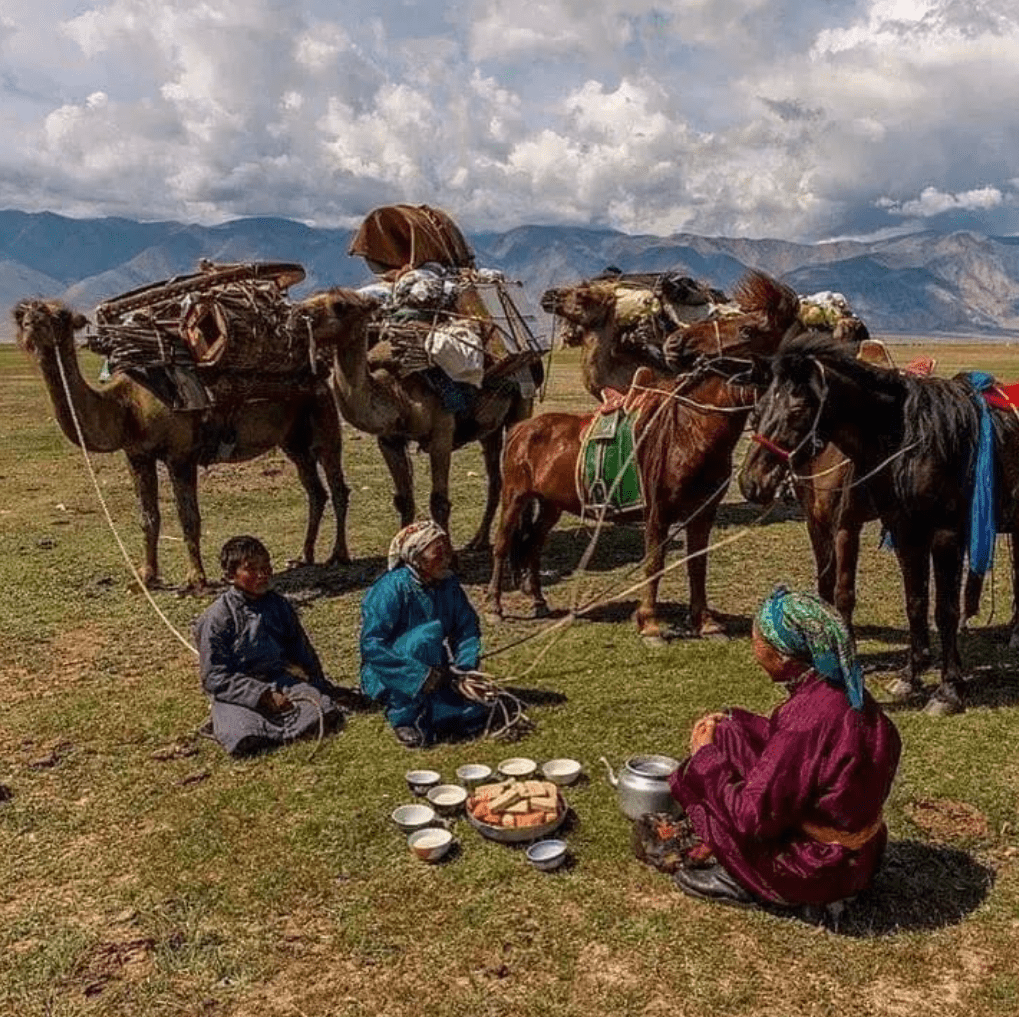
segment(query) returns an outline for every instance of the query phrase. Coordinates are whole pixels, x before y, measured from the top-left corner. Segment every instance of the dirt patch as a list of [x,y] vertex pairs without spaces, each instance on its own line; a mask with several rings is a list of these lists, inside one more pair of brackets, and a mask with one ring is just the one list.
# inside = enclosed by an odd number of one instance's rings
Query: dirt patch
[[905,812],[914,823],[933,837],[944,840],[976,838],[986,836],[989,828],[986,816],[976,808],[964,802],[947,799],[921,799],[906,805]]
[[154,968],[153,954],[156,940],[147,936],[132,936],[127,929],[123,936],[104,940],[96,945],[80,962],[76,972],[75,979],[85,997],[93,997],[103,992],[110,983],[116,981],[139,981],[151,975]]

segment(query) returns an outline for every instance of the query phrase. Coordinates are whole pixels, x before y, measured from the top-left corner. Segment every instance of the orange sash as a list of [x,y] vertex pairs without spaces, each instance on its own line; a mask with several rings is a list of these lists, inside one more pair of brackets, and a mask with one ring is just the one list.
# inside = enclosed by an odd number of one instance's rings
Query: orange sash
[[854,851],[859,850],[878,834],[884,825],[883,815],[879,815],[873,823],[861,830],[856,832],[841,831],[835,828],[816,824],[806,821],[801,824],[801,829],[813,839],[822,843],[833,844],[838,844]]

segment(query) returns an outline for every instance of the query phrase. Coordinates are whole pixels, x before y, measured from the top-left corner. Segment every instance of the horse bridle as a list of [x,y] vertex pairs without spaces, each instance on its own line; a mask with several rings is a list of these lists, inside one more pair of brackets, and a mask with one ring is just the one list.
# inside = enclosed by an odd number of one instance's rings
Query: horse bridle
[[750,434],[751,440],[769,452],[784,463],[789,470],[793,472],[792,459],[808,446],[812,459],[827,445],[817,434],[821,417],[829,391],[824,366],[816,357],[811,357],[818,369],[822,383],[821,396],[810,429],[796,446],[791,449],[787,449],[768,437],[756,431]]

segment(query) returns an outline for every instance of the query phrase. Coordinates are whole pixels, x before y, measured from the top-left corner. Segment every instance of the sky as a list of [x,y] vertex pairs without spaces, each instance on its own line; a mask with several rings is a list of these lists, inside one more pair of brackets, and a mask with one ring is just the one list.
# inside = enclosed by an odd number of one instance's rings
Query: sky
[[377,205],[406,201],[443,207],[469,232],[504,231],[526,223],[609,227],[633,234],[769,237],[800,242],[968,227],[992,234],[1019,234],[1019,5],[1013,0],[355,0],[0,0],[0,208],[212,224],[248,216],[284,216],[316,226],[351,227]]

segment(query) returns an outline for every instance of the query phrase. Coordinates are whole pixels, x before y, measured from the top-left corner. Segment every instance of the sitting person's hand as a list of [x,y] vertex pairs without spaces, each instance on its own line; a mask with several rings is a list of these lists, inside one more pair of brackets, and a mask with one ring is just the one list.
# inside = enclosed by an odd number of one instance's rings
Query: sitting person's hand
[[421,692],[425,694],[429,694],[434,692],[442,686],[447,680],[449,676],[448,670],[444,667],[431,667],[427,676],[421,688]]
[[259,708],[271,715],[279,714],[287,712],[293,708],[293,704],[285,694],[279,691],[272,689],[267,689],[261,696],[259,700]]
[[725,713],[715,712],[704,716],[694,724],[690,738],[690,753],[695,754],[700,748],[713,742],[715,729],[717,722],[725,717]]

